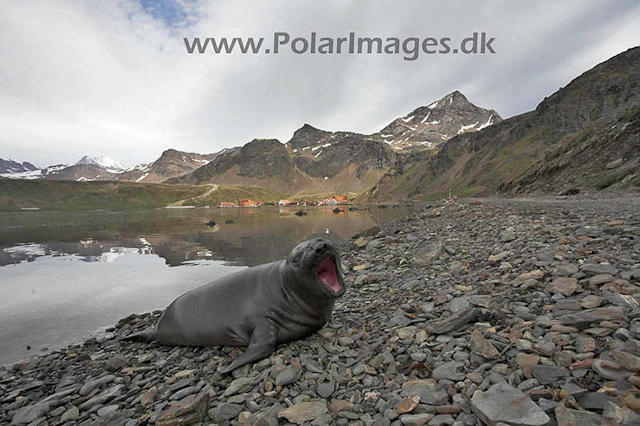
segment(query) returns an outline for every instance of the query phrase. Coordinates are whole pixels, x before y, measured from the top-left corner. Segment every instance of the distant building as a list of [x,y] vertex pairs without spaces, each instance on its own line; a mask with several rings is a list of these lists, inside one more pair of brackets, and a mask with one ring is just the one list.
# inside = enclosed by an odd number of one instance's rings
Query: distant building
[[253,200],[249,199],[246,199],[242,200],[238,200],[238,206],[241,207],[256,207],[256,203]]
[[347,203],[348,201],[348,196],[346,195],[338,195],[334,196],[334,198],[338,203]]
[[282,199],[284,200],[280,200],[278,204],[280,206],[287,206],[291,205],[291,201],[290,200]]
[[220,206],[221,208],[225,208],[236,207],[236,205],[232,202],[221,202]]
[[331,198],[329,199],[324,199],[322,202],[322,204],[329,205],[333,205],[338,204],[338,202],[335,198]]
[[259,207],[265,205],[265,202],[263,201],[255,201],[255,207]]

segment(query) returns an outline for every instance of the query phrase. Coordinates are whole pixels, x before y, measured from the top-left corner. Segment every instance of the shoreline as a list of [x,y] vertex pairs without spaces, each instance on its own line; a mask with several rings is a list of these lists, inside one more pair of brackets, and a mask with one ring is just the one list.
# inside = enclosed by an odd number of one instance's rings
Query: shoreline
[[[640,221],[638,196],[613,196],[604,200],[584,197],[458,200],[449,205],[438,204],[381,226],[381,232],[339,244],[348,292],[336,304],[330,324],[319,332],[303,340],[281,345],[270,357],[237,370],[231,375],[218,375],[216,366],[243,351],[231,348],[185,348],[116,341],[118,336],[152,326],[162,311],[122,318],[109,334],[19,362],[0,372],[0,422],[19,424],[177,424],[285,424],[390,425],[413,424],[472,426],[480,420],[493,424],[498,421],[537,426],[555,418],[559,425],[571,418],[591,424],[614,418],[620,424],[637,420],[640,361],[640,267]],[[501,418],[495,407],[525,407],[516,418]],[[517,403],[499,392],[520,397]]]

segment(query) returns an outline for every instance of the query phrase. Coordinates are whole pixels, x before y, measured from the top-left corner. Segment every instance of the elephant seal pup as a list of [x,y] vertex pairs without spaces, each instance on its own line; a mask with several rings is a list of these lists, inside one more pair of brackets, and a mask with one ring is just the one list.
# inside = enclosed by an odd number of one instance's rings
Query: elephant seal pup
[[277,344],[303,338],[320,329],[329,321],[336,299],[344,294],[346,289],[337,252],[328,241],[317,238],[298,244],[286,259],[249,268],[224,277],[188,292],[176,299],[164,312],[155,329],[125,337],[124,340],[153,341],[169,345],[200,346],[220,345],[233,346],[248,346],[245,352],[219,371],[225,374],[246,364],[266,357],[275,351]]

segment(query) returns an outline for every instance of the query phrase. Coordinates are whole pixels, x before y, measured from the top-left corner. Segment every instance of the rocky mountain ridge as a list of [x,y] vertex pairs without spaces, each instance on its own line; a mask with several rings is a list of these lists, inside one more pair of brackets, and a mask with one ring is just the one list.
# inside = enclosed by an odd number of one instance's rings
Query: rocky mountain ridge
[[185,152],[172,149],[168,149],[154,162],[147,164],[140,164],[128,169],[124,168],[120,163],[107,157],[100,156],[94,157],[85,156],[75,164],[71,165],[61,164],[46,167],[42,169],[32,166],[33,170],[22,171],[14,167],[4,174],[0,173],[4,177],[24,179],[68,180],[77,181],[117,181],[155,183],[160,183],[174,177],[185,175],[214,159],[228,150],[223,150],[218,153],[210,154],[202,154]]
[[469,102],[463,94],[457,90],[426,106],[419,107],[405,116],[395,120],[374,136],[379,137],[396,149],[419,148],[434,149],[453,137],[460,134],[481,130],[502,121],[502,117],[494,110],[483,109]]
[[534,111],[515,116],[475,133],[467,133],[456,136],[444,144],[435,155],[416,158],[409,162],[407,158],[385,174],[365,196],[369,200],[385,200],[415,198],[429,198],[445,196],[450,188],[454,194],[467,196],[503,193],[539,192],[574,193],[582,191],[592,192],[608,188],[636,188],[640,186],[640,141],[637,124],[640,114],[640,48],[632,48],[589,70],[541,102]]
[[39,169],[38,167],[26,161],[21,163],[14,161],[10,159],[6,160],[0,158],[0,175],[5,174],[9,174],[31,172]]
[[379,132],[371,135],[340,131],[336,132],[322,130],[306,124],[296,131],[290,140],[283,144],[276,140],[253,140],[243,147],[223,156],[188,175],[168,181],[174,183],[189,183],[194,184],[213,183],[257,185],[273,189],[287,188],[292,191],[326,191],[359,192],[372,186],[399,161],[416,155],[422,156],[431,154],[415,154],[424,151],[431,152],[455,134],[479,131],[503,120],[497,112],[480,108],[470,103],[462,93],[455,91],[436,101],[415,110],[407,117],[398,118]]
[[[85,157],[72,166],[59,165],[47,167],[39,173],[34,173],[30,178],[85,181],[104,180],[156,183],[161,182],[199,184],[257,185],[274,190],[313,192],[360,192],[370,187],[403,156],[411,156],[413,152],[433,149],[455,132],[478,131],[502,119],[495,111],[480,108],[472,104],[460,92],[456,91],[439,100],[415,110],[411,120],[421,120],[413,126],[406,117],[396,119],[382,131],[372,135],[341,131],[335,132],[321,130],[306,124],[296,131],[290,140],[283,145],[280,141],[256,139],[241,147],[226,149],[214,154],[204,155],[168,149],[157,161],[124,170],[117,162],[106,157]],[[390,140],[388,134],[397,135],[398,141]],[[425,121],[426,116],[433,116],[435,121]],[[433,142],[423,143],[426,139]],[[14,175],[8,177],[25,177]]]
[[271,189],[286,189],[290,192],[309,191],[319,192],[326,191],[360,191],[372,185],[393,162],[396,155],[389,147],[377,140],[360,134],[348,132],[326,132],[305,124],[286,144],[274,139],[255,139],[241,148],[228,151],[211,162],[188,175],[168,181],[170,183],[186,183],[193,184],[220,183],[232,185],[256,185]]
[[160,157],[155,161],[146,165],[139,165],[122,173],[117,180],[151,183],[160,183],[177,176],[181,176],[189,173],[208,163],[222,154],[226,150],[211,154],[202,154],[179,151],[174,149],[169,149],[164,151]]

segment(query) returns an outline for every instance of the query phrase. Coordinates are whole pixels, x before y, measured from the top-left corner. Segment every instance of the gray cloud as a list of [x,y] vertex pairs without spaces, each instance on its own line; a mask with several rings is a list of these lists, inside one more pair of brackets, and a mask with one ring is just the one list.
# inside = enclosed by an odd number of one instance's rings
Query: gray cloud
[[[83,154],[112,156],[129,166],[155,159],[166,147],[205,153],[243,144],[256,137],[275,137],[284,142],[305,122],[324,129],[373,133],[397,117],[457,89],[479,106],[496,109],[505,118],[534,108],[545,97],[586,70],[616,54],[640,44],[637,28],[640,6],[636,1],[601,2],[597,1],[482,2],[366,1],[274,1],[268,2],[168,0],[182,12],[168,16],[170,8],[146,9],[137,1],[101,2],[62,0],[54,2],[43,0],[5,4],[0,22],[0,157],[45,164],[77,161]],[[274,30],[307,37],[312,30],[323,36],[340,37],[354,30],[359,36],[396,37],[450,37],[457,41],[476,31],[495,37],[496,55],[422,55],[414,62],[395,55],[295,55],[289,52],[278,55],[187,55],[181,37],[265,37],[270,44]]]

